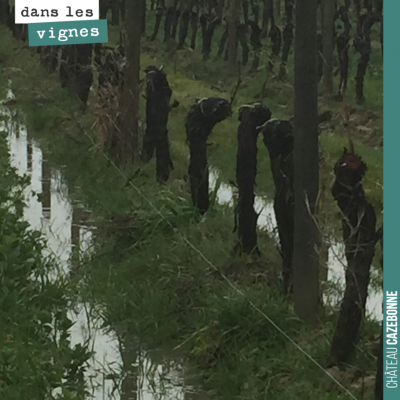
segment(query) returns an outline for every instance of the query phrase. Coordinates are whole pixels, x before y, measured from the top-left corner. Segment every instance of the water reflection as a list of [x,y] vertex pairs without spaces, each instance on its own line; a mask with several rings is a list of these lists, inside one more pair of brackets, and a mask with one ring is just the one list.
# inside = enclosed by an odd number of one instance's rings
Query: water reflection
[[82,208],[78,205],[74,205],[72,213],[71,232],[71,264],[74,265],[80,261],[80,231],[81,233],[80,227],[82,212]]
[[31,141],[28,141],[27,146],[27,169],[30,173],[32,171],[32,167],[33,153],[33,149]]
[[[90,385],[91,399],[100,400],[106,399],[121,400],[135,399],[152,400],[189,400],[195,390],[184,382],[183,371],[178,372],[181,368],[171,368],[169,358],[164,359],[162,365],[154,364],[149,354],[138,351],[131,339],[125,335],[123,342],[114,331],[105,332],[99,319],[93,317],[93,313],[87,304],[80,304],[68,313],[74,324],[71,329],[71,346],[88,343],[95,354],[90,363],[85,375]],[[27,205],[23,215],[33,229],[41,230],[46,235],[48,247],[45,252],[54,254],[59,261],[59,270],[54,271],[54,278],[59,274],[67,277],[74,263],[79,264],[80,258],[92,247],[94,230],[90,211],[77,202],[72,204],[69,198],[68,189],[59,170],[52,168],[44,157],[38,143],[29,138],[26,129],[12,121],[1,123],[8,133],[8,140],[10,149],[12,166],[16,168],[20,175],[29,173],[31,181],[25,192]],[[169,372],[165,374],[166,364]]]
[[[326,272],[321,274],[326,276],[326,280],[332,282],[341,290],[345,290],[345,270],[347,263],[344,250],[344,245],[330,238],[329,242],[323,252],[322,258],[323,262],[327,264]],[[279,240],[278,234],[276,228],[276,220],[272,202],[259,196],[256,196],[254,208],[257,213],[259,213],[258,226],[267,230],[270,236],[277,241]],[[379,321],[383,319],[382,306],[383,296],[382,291],[377,292],[370,286],[366,307],[366,311],[373,316]],[[217,196],[220,203],[233,205],[234,199],[237,194],[235,189],[226,184],[222,184],[218,187]],[[324,300],[331,304],[338,304],[342,298],[341,294],[336,290],[325,295]],[[212,167],[210,170],[210,186],[211,190],[215,190],[218,180],[218,171]]]
[[43,159],[41,163],[42,169],[42,180],[41,178],[42,185],[42,189],[41,198],[43,218],[50,220],[51,218],[51,169],[49,164],[47,160]]
[[120,345],[123,350],[121,352],[123,363],[125,375],[121,385],[121,400],[137,400],[138,389],[139,367],[136,363],[138,356],[137,351],[137,347],[130,337],[126,335],[120,337]]

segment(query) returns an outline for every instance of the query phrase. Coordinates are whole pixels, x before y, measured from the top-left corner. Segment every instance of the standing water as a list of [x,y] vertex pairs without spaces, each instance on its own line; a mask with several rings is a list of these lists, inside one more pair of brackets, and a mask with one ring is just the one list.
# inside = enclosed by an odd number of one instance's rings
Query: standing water
[[[329,240],[332,244],[329,249],[328,260],[328,280],[337,284],[342,291],[345,287],[345,268],[347,264],[344,252],[344,245],[333,240]],[[266,229],[273,238],[278,242],[279,240],[276,231],[276,220],[273,206],[273,202],[256,195],[254,209],[259,214],[258,221],[258,227]],[[380,322],[383,318],[382,308],[383,296],[382,291],[376,292],[370,285],[368,299],[367,297],[366,311],[373,316]],[[216,196],[220,203],[233,205],[233,200],[235,195],[234,190],[230,185],[224,184],[219,184]],[[216,188],[219,174],[215,168],[211,168],[210,173],[210,186],[213,191]],[[325,300],[331,302],[338,304],[341,299],[340,294],[331,298]]]
[[[197,393],[190,385],[185,384],[183,362],[174,362],[162,356],[160,362],[154,362],[150,354],[136,352],[134,348],[126,345],[128,339],[124,337],[124,346],[114,331],[108,332],[101,328],[99,320],[92,317],[88,305],[80,304],[77,309],[69,312],[69,317],[74,323],[71,329],[71,346],[88,344],[94,355],[90,361],[86,373],[87,381],[91,394],[88,398],[99,400],[111,399],[116,400],[185,400],[205,398],[203,393]],[[0,109],[0,113],[9,117],[8,121],[0,123],[0,130],[7,130],[12,165],[20,175],[27,174],[30,178],[30,183],[26,190],[26,205],[24,217],[33,229],[42,231],[47,241],[47,253],[55,256],[58,261],[58,270],[53,273],[68,276],[74,246],[79,246],[79,253],[90,252],[93,230],[87,217],[91,213],[77,204],[72,204],[68,195],[68,188],[63,180],[61,171],[51,167],[37,142],[29,138],[26,127],[17,124],[6,109]],[[126,374],[133,365],[138,373],[134,375]],[[123,379],[119,379],[123,372],[127,375]],[[14,97],[10,92],[8,98]],[[40,201],[36,195],[40,193]],[[114,377],[106,380],[106,376]]]

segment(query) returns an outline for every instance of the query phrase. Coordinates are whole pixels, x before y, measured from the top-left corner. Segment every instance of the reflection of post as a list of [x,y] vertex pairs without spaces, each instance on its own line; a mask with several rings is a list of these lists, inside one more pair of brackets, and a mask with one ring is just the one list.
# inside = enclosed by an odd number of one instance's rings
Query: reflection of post
[[121,356],[123,363],[123,370],[126,375],[122,382],[121,387],[121,400],[138,400],[138,383],[137,368],[135,364],[137,360],[137,349],[132,339],[128,335],[124,334],[120,336],[120,340]]
[[19,139],[20,137],[20,127],[18,122],[14,122],[13,120],[12,125],[12,129],[15,133],[16,138]]
[[50,166],[47,161],[48,160],[42,159],[42,193],[41,197],[43,218],[50,219],[51,217],[51,171]]
[[79,206],[75,205],[74,204],[72,212],[71,235],[71,262],[72,264],[76,261],[79,264],[80,258],[80,225],[82,210]]
[[33,153],[33,147],[31,142],[29,141],[28,140],[27,147],[27,167],[28,171],[32,171]]
[[83,243],[81,245],[83,253],[84,252],[90,251],[90,247],[91,248],[94,241],[94,223],[92,219],[91,220],[92,213],[90,210],[84,209],[83,211],[82,209],[81,220],[81,226],[84,228],[82,233],[90,233],[90,236],[85,235],[85,239],[82,239]]

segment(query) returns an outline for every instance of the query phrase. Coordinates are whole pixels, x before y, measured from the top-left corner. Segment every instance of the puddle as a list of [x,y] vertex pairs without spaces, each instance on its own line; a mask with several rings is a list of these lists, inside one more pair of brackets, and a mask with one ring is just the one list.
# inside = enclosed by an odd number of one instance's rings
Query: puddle
[[[345,286],[345,267],[347,263],[344,252],[344,245],[332,239],[330,239],[331,244],[329,249],[327,266],[328,270],[327,280],[338,284],[340,288],[344,290]],[[267,230],[268,233],[278,242],[278,235],[276,229],[276,221],[273,206],[273,202],[256,195],[254,208],[257,213],[260,213],[258,220],[258,226]],[[380,322],[383,318],[382,306],[383,298],[383,291],[377,292],[370,287],[366,307],[367,312],[373,316]],[[224,183],[219,186],[216,197],[220,203],[233,205],[233,198],[238,195],[234,192],[237,191],[231,186]],[[210,168],[210,189],[214,190],[217,184],[219,173],[215,168]],[[338,304],[341,299],[336,295],[324,299],[332,304]]]
[[[101,328],[101,321],[93,319],[85,304],[79,304],[76,310],[69,312],[69,317],[74,323],[71,329],[71,346],[87,343],[95,353],[85,374],[91,395],[87,399],[104,400],[129,400],[133,399],[154,400],[175,400],[206,399],[205,393],[196,393],[194,388],[185,382],[183,361],[172,361],[167,357],[163,356],[155,363],[152,355],[141,352],[132,354],[132,347],[122,344],[115,331],[107,332]],[[86,210],[80,203],[71,203],[68,193],[68,188],[63,180],[61,171],[51,166],[45,158],[38,142],[29,137],[25,127],[10,122],[2,123],[7,132],[12,164],[21,175],[28,174],[32,180],[25,192],[27,204],[24,213],[25,220],[29,222],[31,227],[44,232],[48,245],[47,252],[54,254],[59,261],[58,266],[59,270],[54,271],[54,278],[58,274],[67,275],[70,269],[73,252],[75,246],[79,248],[78,256],[90,251],[94,229],[90,222],[90,210]],[[127,375],[121,372],[135,369],[135,374]],[[105,378],[112,375],[114,380]]]

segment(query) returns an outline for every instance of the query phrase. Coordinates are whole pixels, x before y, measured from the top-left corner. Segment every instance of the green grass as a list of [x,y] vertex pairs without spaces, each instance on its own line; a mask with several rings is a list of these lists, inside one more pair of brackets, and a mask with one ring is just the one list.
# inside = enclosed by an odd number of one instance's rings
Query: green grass
[[[273,327],[267,319],[250,305],[249,300],[321,364],[325,366],[337,315],[328,313],[321,316],[323,324],[313,332],[296,319],[290,305],[276,290],[277,271],[280,267],[280,260],[271,238],[260,232],[259,241],[263,257],[257,263],[233,258],[231,253],[235,240],[232,209],[215,204],[204,220],[194,222],[188,186],[184,179],[186,173],[188,152],[185,144],[184,119],[195,98],[214,95],[228,97],[235,80],[226,83],[219,92],[208,83],[188,77],[199,56],[195,53],[190,64],[188,55],[183,55],[178,64],[185,72],[175,71],[166,54],[163,60],[175,96],[182,104],[171,113],[169,128],[175,169],[168,185],[163,187],[156,184],[154,163],[144,166],[132,182],[135,187],[126,184],[126,180],[96,149],[71,117],[77,106],[58,85],[57,77],[44,73],[33,53],[8,37],[7,49],[12,49],[12,53],[5,56],[4,76],[12,78],[19,109],[25,112],[30,134],[40,138],[42,150],[55,165],[65,165],[64,174],[72,198],[79,197],[92,209],[97,228],[96,252],[92,260],[76,267],[76,279],[82,278],[82,298],[103,309],[102,317],[107,325],[113,327],[122,322],[143,347],[177,347],[192,360],[192,371],[206,389],[215,390],[222,399],[307,399],[311,396],[323,400],[348,398],[332,381]],[[375,323],[366,321],[359,347],[350,367],[337,378],[361,399],[360,374],[368,378],[363,399],[373,399],[373,379],[376,367],[377,334],[380,330]],[[210,151],[210,162],[221,170],[224,179],[233,178],[235,165],[237,116],[217,126],[211,139],[215,144]],[[382,151],[356,140],[356,148],[370,167],[365,186],[375,206],[382,203],[382,189],[372,182],[382,183]],[[333,165],[347,142],[339,120],[333,133],[323,133],[322,140],[326,160],[321,172],[321,180],[328,189]],[[268,97],[265,101],[279,118],[291,115],[292,84],[282,85],[275,82],[267,86]],[[260,145],[258,192],[269,196],[273,193],[267,151]],[[261,73],[244,84],[235,104],[253,101],[263,81]],[[326,189],[322,217],[329,221],[331,229],[338,226],[337,209]],[[223,271],[246,296],[241,296],[216,274],[213,266]],[[89,134],[93,119],[90,112],[75,117]],[[224,68],[220,62],[206,64],[215,79],[223,75]],[[143,66],[153,63],[151,50],[141,58]],[[117,223],[109,223],[109,217],[116,214],[122,215]]]

